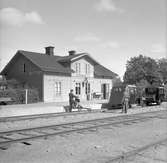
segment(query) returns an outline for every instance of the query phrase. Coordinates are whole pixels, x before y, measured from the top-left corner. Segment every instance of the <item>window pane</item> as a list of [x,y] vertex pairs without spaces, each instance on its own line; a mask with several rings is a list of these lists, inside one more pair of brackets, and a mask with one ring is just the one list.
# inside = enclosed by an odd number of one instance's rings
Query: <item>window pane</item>
[[56,95],[60,95],[61,93],[61,82],[55,82],[55,93]]
[[77,95],[80,95],[81,91],[81,83],[76,83],[75,92]]

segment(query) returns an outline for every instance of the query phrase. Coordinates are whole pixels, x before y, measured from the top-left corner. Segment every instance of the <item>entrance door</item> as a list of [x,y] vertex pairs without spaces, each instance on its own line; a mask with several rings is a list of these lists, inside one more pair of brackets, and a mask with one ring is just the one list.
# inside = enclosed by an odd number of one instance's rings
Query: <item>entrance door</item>
[[109,84],[105,83],[101,85],[101,91],[103,100],[104,99],[108,99],[109,97]]

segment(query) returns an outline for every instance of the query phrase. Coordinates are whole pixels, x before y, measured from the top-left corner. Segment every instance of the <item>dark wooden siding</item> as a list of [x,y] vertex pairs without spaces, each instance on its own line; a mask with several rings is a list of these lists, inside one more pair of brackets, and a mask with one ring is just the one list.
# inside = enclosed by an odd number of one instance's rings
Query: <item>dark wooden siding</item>
[[8,68],[8,70],[5,75],[7,79],[15,79],[17,80],[24,85],[24,84],[27,85],[32,88],[36,88],[38,90],[41,101],[43,97],[42,93],[43,81],[43,74],[41,70],[39,68],[26,58],[24,56],[20,55],[15,60]]

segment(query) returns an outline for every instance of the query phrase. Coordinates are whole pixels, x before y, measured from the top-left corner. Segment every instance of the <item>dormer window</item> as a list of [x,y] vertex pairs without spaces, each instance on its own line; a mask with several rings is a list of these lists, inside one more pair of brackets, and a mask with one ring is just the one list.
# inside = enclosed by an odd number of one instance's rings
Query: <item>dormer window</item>
[[81,68],[80,63],[75,63],[75,70],[76,74],[80,74]]
[[85,72],[86,74],[90,74],[90,64],[85,64]]

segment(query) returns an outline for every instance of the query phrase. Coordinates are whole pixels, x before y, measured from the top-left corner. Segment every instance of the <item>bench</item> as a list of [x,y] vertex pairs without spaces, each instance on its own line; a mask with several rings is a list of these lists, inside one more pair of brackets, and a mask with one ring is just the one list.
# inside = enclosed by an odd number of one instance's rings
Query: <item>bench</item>
[[100,92],[94,92],[93,94],[93,98],[100,99],[101,99],[102,95],[102,93]]

